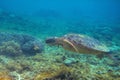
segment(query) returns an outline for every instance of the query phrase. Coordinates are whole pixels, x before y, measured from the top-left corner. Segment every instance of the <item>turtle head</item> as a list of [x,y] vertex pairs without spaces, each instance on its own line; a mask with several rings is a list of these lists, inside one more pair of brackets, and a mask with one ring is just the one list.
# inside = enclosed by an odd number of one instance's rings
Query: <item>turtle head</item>
[[47,38],[45,41],[45,43],[52,46],[57,45],[58,45],[57,39],[59,38],[56,37],[49,37],[51,38]]

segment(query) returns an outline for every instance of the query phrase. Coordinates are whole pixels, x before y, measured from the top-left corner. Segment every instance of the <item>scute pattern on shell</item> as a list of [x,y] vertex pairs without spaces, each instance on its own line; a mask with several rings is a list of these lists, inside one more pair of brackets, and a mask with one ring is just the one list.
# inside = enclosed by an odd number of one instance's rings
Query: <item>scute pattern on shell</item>
[[82,45],[86,47],[87,48],[93,49],[97,50],[104,51],[108,52],[109,50],[106,46],[96,39],[93,38],[86,35],[78,34],[68,34],[64,36],[64,39],[70,40],[69,41],[74,43],[76,45],[74,46],[81,45]]

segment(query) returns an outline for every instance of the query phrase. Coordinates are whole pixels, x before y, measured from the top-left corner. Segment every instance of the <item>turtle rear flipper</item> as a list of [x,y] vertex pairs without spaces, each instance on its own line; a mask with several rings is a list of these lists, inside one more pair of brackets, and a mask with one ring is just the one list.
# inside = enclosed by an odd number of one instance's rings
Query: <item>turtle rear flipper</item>
[[115,62],[113,63],[120,63],[120,58],[117,54],[118,51],[110,51],[106,53],[107,56]]
[[99,54],[98,53],[97,58],[101,59],[106,55],[104,54]]
[[120,64],[120,58],[117,54],[116,51],[108,51],[110,52],[105,52],[107,53],[97,55],[97,58],[101,59],[105,56],[106,56],[113,61],[113,65],[112,63],[111,66],[116,66]]

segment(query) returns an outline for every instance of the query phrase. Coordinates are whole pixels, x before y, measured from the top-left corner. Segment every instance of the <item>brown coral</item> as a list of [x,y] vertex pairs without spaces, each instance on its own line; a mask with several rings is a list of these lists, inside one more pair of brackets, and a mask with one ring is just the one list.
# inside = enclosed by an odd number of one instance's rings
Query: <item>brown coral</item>
[[13,80],[11,76],[6,72],[0,72],[0,80]]
[[53,80],[57,79],[64,80],[62,79],[66,80],[64,79],[71,80],[73,79],[71,75],[70,74],[71,70],[70,72],[70,68],[67,67],[63,65],[59,67],[57,66],[55,67],[58,67],[54,70],[50,70],[52,69],[42,72],[35,76],[34,80],[41,80],[52,79]]

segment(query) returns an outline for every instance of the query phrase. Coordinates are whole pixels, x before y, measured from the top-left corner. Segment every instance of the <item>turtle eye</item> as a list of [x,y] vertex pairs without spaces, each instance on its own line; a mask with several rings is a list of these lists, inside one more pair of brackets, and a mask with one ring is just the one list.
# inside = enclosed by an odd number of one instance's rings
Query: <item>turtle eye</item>
[[55,42],[55,38],[48,38],[48,40],[47,38],[45,42],[49,44],[50,43],[54,43]]

